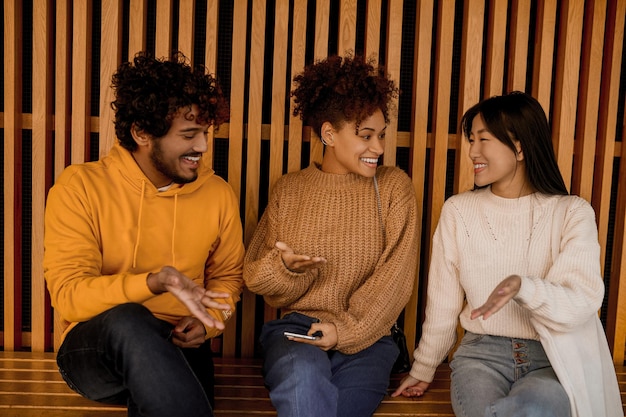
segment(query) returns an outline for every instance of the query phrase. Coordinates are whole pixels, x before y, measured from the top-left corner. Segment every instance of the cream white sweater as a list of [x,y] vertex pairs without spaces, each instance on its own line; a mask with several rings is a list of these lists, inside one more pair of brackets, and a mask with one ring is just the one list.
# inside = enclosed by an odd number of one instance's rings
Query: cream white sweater
[[[603,301],[604,286],[600,270],[600,252],[594,211],[586,201],[576,196],[550,196],[537,193],[516,199],[505,199],[492,194],[489,188],[457,194],[446,201],[433,240],[432,258],[428,280],[426,315],[422,336],[414,355],[415,360],[410,375],[420,380],[432,381],[435,369],[444,359],[455,343],[457,324],[474,333],[541,340],[555,370],[570,397],[574,414],[580,416],[621,415],[621,400],[617,411],[615,394],[616,382],[614,368],[605,366],[612,361],[596,314]],[[515,298],[501,310],[486,320],[469,318],[471,310],[482,305],[499,282],[513,273],[522,276],[521,289]],[[617,415],[602,409],[582,411],[601,402],[602,391],[610,391],[608,402]],[[595,358],[580,361],[582,345],[593,340]],[[562,335],[570,336],[574,334],[580,337],[578,343],[561,343]],[[596,380],[572,380],[583,375]],[[597,375],[591,376],[598,369],[604,370]],[[589,398],[580,400],[591,390]],[[580,372],[571,370],[580,367]]]

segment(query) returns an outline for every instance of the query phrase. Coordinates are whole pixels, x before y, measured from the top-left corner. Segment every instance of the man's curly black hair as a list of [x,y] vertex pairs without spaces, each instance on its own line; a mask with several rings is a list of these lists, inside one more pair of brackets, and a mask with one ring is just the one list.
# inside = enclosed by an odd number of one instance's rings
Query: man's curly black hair
[[133,152],[138,146],[131,135],[131,128],[133,127],[156,138],[162,137],[169,131],[173,119],[179,111],[190,111],[193,104],[198,106],[198,123],[205,123],[217,127],[229,118],[228,104],[216,79],[201,66],[191,67],[186,57],[181,52],[175,52],[169,60],[153,58],[148,52],[138,52],[132,62],[122,63],[112,78],[112,87],[115,92],[115,99],[111,104],[115,114],[114,122],[116,134],[122,146]]
[[388,124],[391,99],[397,97],[399,92],[393,81],[387,77],[382,67],[377,67],[360,56],[348,56],[344,57],[333,55],[306,67],[304,71],[294,77],[294,82],[297,86],[291,93],[295,103],[293,114],[300,117],[306,125],[311,126],[316,133],[320,134],[321,127],[324,122],[329,122],[338,129],[342,127],[345,122],[356,122],[357,130],[361,121],[372,115],[379,108]]

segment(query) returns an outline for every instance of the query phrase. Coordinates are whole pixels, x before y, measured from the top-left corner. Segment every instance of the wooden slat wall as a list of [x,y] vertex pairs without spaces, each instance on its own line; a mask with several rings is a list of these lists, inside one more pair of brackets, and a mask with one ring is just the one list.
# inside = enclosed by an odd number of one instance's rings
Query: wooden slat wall
[[[91,159],[91,136],[99,137],[97,153],[105,154],[114,142],[110,84],[111,75],[120,62],[152,43],[156,55],[165,56],[177,48],[194,60],[201,59],[212,73],[228,67],[231,121],[210,134],[210,141],[228,139],[228,180],[241,201],[246,242],[251,236],[273,184],[283,173],[301,169],[301,161],[321,161],[323,149],[316,134],[292,115],[291,80],[308,62],[354,49],[385,65],[390,76],[403,84],[403,99],[396,102],[400,113],[411,119],[408,132],[394,118],[389,125],[384,164],[396,166],[400,149],[408,149],[408,170],[418,197],[423,228],[420,250],[424,253],[415,291],[403,316],[409,344],[415,344],[424,303],[416,296],[425,283],[432,235],[446,196],[472,187],[472,176],[466,140],[451,127],[451,121],[479,99],[515,89],[532,92],[550,116],[559,164],[571,191],[590,201],[596,210],[603,261],[611,268],[606,310],[606,330],[616,363],[623,363],[626,344],[626,149],[623,145],[623,121],[618,113],[625,100],[619,81],[623,77],[624,33],[626,2],[619,0],[418,0],[315,0],[236,0],[232,2],[212,0],[160,0],[151,6],[147,0],[33,1],[32,22],[24,21],[21,1],[4,0],[4,100],[0,120],[4,141],[4,247],[4,327],[2,345],[5,350],[49,350],[58,347],[60,328],[50,331],[52,316],[41,270],[44,203],[47,190],[66,165]],[[279,313],[267,306],[259,316],[258,297],[245,291],[236,318],[229,323],[221,344],[223,356],[254,356],[257,325]],[[22,184],[23,136],[32,131],[32,175]],[[32,95],[23,95],[23,59],[33,60]],[[22,330],[22,297],[30,297],[30,331]],[[31,260],[22,260],[23,230],[31,230]],[[98,114],[92,114],[92,76],[99,74]],[[22,190],[32,191],[32,207],[23,215]],[[220,7],[232,7],[232,22],[220,22]],[[197,10],[206,10],[206,27],[197,28]],[[32,28],[32,46],[23,44],[22,29]],[[92,39],[99,40],[99,60],[94,61]],[[30,279],[30,295],[22,295],[23,280]],[[221,39],[230,39],[228,52],[220,51]],[[261,161],[261,150],[269,145],[268,161]],[[218,27],[232,27],[232,33],[220,33]],[[96,10],[102,22],[92,22]],[[22,276],[23,264],[32,267]]]

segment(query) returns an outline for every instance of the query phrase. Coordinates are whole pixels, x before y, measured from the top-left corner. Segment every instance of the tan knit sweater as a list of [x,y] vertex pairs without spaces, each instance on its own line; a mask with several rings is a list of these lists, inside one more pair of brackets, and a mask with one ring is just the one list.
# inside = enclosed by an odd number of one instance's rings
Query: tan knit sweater
[[[276,184],[268,205],[249,245],[244,265],[244,280],[251,291],[263,295],[267,303],[281,309],[282,314],[297,312],[335,324],[338,332],[338,343],[335,349],[349,354],[358,352],[370,346],[383,336],[389,334],[392,325],[408,301],[416,278],[417,243],[416,200],[411,181],[401,169],[390,167],[380,167],[377,173],[385,231],[383,236],[373,179],[353,174],[341,175],[325,173],[313,165],[303,170],[283,176]],[[279,252],[274,246],[277,241],[285,242],[297,253],[324,257],[328,262],[321,268],[301,273],[290,272],[284,265]]]

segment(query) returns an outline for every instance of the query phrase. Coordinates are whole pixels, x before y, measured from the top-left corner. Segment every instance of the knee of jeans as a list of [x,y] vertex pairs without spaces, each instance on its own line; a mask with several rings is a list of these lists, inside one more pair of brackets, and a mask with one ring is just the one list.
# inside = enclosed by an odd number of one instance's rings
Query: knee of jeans
[[107,314],[107,322],[114,333],[122,337],[136,336],[143,331],[148,331],[153,332],[155,326],[164,328],[160,331],[165,335],[169,335],[170,330],[169,326],[157,319],[148,308],[138,303],[125,303],[112,308]]

